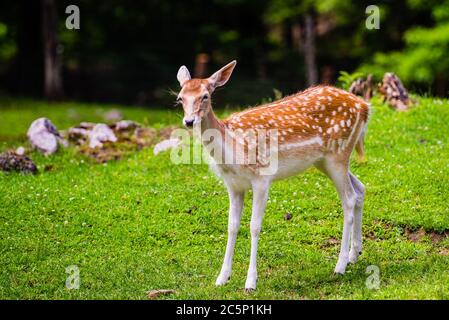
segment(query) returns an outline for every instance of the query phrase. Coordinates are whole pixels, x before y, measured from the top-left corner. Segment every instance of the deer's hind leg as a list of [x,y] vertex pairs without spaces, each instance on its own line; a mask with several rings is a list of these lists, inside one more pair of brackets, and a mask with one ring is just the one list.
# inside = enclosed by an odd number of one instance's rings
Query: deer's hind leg
[[358,257],[361,253],[362,249],[362,215],[364,199],[365,191],[365,187],[353,174],[349,172],[350,179],[353,187],[356,193],[356,198],[354,210],[354,221],[353,226],[351,243],[351,247],[349,255],[349,262],[354,263],[357,261]]

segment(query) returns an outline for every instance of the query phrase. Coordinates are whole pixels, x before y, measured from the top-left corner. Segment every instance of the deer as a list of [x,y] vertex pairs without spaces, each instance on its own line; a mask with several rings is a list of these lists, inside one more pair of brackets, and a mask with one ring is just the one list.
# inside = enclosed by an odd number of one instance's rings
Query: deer
[[[249,265],[244,289],[249,292],[256,289],[257,277],[257,258],[258,242],[270,188],[273,182],[298,174],[313,166],[326,175],[333,182],[342,205],[344,216],[341,246],[333,274],[344,274],[348,264],[356,262],[362,250],[362,214],[365,191],[365,186],[350,171],[350,157],[354,149],[362,160],[364,156],[364,139],[369,117],[370,105],[360,98],[346,91],[332,86],[318,85],[281,99],[235,113],[222,120],[215,115],[212,106],[211,96],[216,88],[224,86],[228,81],[237,63],[236,59],[206,78],[192,78],[186,66],[180,66],[177,76],[181,89],[177,96],[177,102],[182,105],[184,113],[183,124],[188,128],[197,128],[202,134],[211,129],[219,132],[221,137],[228,135],[237,139],[236,131],[255,129],[277,131],[277,169],[269,174],[261,174],[260,164],[210,162],[211,169],[223,180],[229,196],[229,206],[227,242],[223,263],[215,284],[219,286],[226,284],[231,278],[233,255],[242,214],[245,194],[252,188],[252,210],[250,224],[251,248]],[[225,155],[233,151],[223,137],[212,141],[201,141],[206,148],[212,145],[221,149]],[[250,149],[242,148],[244,153]]]

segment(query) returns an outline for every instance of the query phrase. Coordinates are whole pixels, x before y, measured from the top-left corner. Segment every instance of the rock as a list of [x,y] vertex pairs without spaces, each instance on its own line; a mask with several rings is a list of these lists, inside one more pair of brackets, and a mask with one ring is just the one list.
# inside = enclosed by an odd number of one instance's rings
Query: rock
[[81,122],[78,127],[79,128],[90,130],[92,130],[97,124],[98,123],[88,122]]
[[18,147],[15,151],[16,154],[21,155],[21,156],[25,154],[25,148],[23,146],[19,146],[21,147]]
[[29,174],[36,174],[38,171],[36,166],[32,160],[26,156],[18,154],[13,151],[7,151],[7,152],[0,154],[0,170],[8,172],[13,171],[21,172]]
[[103,117],[105,121],[110,122],[114,122],[119,121],[123,119],[123,114],[117,109],[113,109],[105,113]]
[[[64,134],[68,140],[77,144],[77,151],[86,155],[100,163],[103,163],[112,160],[117,160],[130,153],[148,147],[152,146],[162,137],[169,136],[176,127],[168,127],[157,130],[153,128],[148,128],[142,127],[139,123],[129,120],[122,120],[109,125],[100,123],[81,122],[78,126],[70,128]],[[180,143],[179,139],[167,139],[167,141],[163,141],[156,146],[154,152],[157,154],[162,151],[175,147]],[[106,142],[110,143],[104,144]]]
[[137,123],[131,120],[122,120],[117,122],[110,127],[116,131],[130,131],[140,127],[141,126]]
[[54,125],[49,119],[45,118],[39,118],[32,123],[27,133],[27,135],[33,148],[34,148],[46,155],[52,154],[56,152],[58,148],[58,141],[65,146],[67,146],[67,142],[63,139],[58,131]]
[[154,150],[153,148],[153,153],[156,155],[163,151],[165,151],[169,149],[177,147],[180,143],[181,141],[177,138],[174,138],[170,139],[164,140],[155,145]]
[[109,126],[113,130],[117,137],[119,141],[126,140],[130,140],[134,134],[135,130],[141,127],[140,124],[130,120],[121,120]]
[[104,142],[116,142],[117,138],[111,128],[105,124],[99,124],[95,125],[95,126],[89,134],[89,148],[93,149],[94,148],[98,147],[102,147]]
[[70,128],[67,132],[67,138],[78,145],[84,144],[89,138],[90,132],[88,129],[86,129],[79,127],[72,127],[74,128]]

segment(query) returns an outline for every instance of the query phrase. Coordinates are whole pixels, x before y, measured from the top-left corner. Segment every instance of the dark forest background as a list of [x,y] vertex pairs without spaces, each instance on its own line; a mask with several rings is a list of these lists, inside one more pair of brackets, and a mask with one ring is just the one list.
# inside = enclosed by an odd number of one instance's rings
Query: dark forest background
[[[204,77],[235,58],[239,62],[228,88],[218,93],[218,103],[253,104],[273,95],[273,88],[285,93],[291,93],[317,83],[335,83],[340,71],[372,73],[378,82],[385,71],[396,72],[409,88],[417,92],[448,97],[449,87],[449,0],[425,0],[360,1],[334,0],[313,1],[281,0],[137,1],[37,0],[17,0],[0,2],[0,95],[102,102],[114,102],[150,106],[173,103],[172,90],[177,90],[176,73],[180,65],[186,64],[194,76]],[[366,7],[374,4],[380,8],[380,29],[368,30],[365,25]],[[73,4],[80,8],[80,30],[66,29],[66,7]]]

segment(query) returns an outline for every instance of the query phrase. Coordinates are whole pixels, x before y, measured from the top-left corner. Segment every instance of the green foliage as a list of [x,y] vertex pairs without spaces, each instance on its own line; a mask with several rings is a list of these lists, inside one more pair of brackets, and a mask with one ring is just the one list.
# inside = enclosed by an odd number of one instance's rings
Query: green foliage
[[[146,292],[153,289],[175,289],[177,294],[164,297],[170,299],[449,299],[449,237],[436,242],[430,234],[417,241],[409,241],[404,228],[441,232],[449,229],[447,193],[449,145],[448,141],[449,101],[414,96],[420,103],[409,112],[397,113],[373,99],[373,110],[366,137],[367,164],[351,163],[352,171],[366,186],[363,227],[364,247],[359,263],[349,266],[345,276],[337,277],[331,275],[338,256],[343,214],[335,189],[327,178],[316,170],[273,184],[260,238],[258,264],[259,277],[258,288],[253,294],[246,294],[243,289],[249,258],[251,193],[247,198],[236,248],[232,278],[227,286],[216,288],[213,283],[219,271],[226,244],[228,199],[225,187],[208,170],[207,165],[172,165],[168,152],[154,156],[151,149],[145,149],[117,162],[100,165],[93,164],[70,148],[48,157],[35,153],[30,154],[42,173],[36,176],[0,173],[0,244],[2,261],[0,275],[0,297],[4,299],[146,299]],[[181,115],[171,110],[153,110],[105,105],[51,104],[26,100],[1,100],[0,105],[0,119],[9,126],[0,126],[0,149],[24,144],[24,134],[31,120],[44,115],[51,118],[61,130],[80,121],[99,121],[98,109],[120,108],[127,118],[153,125],[180,124]],[[76,264],[80,270],[81,281],[79,290],[66,290],[65,283],[67,276],[65,268]],[[380,267],[380,289],[371,291],[366,286],[366,269],[370,264]],[[288,211],[294,217],[288,221],[282,218]]]
[[259,104],[267,104],[272,102],[278,100],[282,99],[284,95],[283,94],[280,90],[276,88],[272,88],[273,94],[273,96],[271,97],[266,97],[262,98],[259,102]]
[[[386,53],[382,52],[376,52],[373,57],[372,62],[362,65],[358,70],[368,73],[372,73],[377,76],[388,71],[393,71],[406,83],[413,83],[430,84],[440,77],[444,77],[449,71],[449,61],[447,58],[447,52],[449,52],[449,16],[447,8],[449,7],[449,1],[446,0],[433,7],[432,11],[435,22],[434,27],[415,27],[411,28],[404,33],[405,48],[403,50]],[[410,2],[417,7],[423,5],[420,1]]]
[[361,72],[357,72],[351,73],[351,74],[345,71],[341,71],[339,72],[340,76],[338,78],[338,86],[339,86],[344,89],[347,90],[349,89],[353,81],[357,80],[357,79],[362,77],[365,75]]
[[0,23],[0,63],[5,62],[11,59],[16,53],[17,49],[15,44],[10,37],[7,25],[1,22]]
[[275,88],[273,88],[274,98],[275,100],[279,100],[283,98],[283,93],[279,90]]
[[350,9],[352,5],[351,1],[347,0],[329,0],[317,1],[309,0],[305,1],[291,0],[274,0],[270,2],[265,14],[265,18],[268,23],[281,23],[287,21],[296,21],[307,12],[315,12],[321,14],[331,14],[341,23],[346,21],[344,13]]
[[[217,0],[204,2],[198,1],[150,1],[142,4],[120,1],[99,5],[91,1],[78,0],[81,11],[90,13],[83,15],[80,30],[66,30],[64,8],[72,2],[66,0],[54,2],[59,15],[58,34],[61,44],[65,92],[72,98],[91,101],[118,101],[143,104],[169,104],[172,98],[163,93],[170,87],[177,88],[176,71],[181,64],[188,65],[193,74],[199,54],[206,54],[209,59],[204,72],[209,72],[234,59],[240,60],[234,76],[247,83],[247,87],[235,86],[235,95],[224,89],[220,95],[235,104],[242,101],[253,103],[264,97],[261,86],[279,88],[287,94],[306,87],[304,52],[304,25],[306,15],[313,18],[316,26],[316,63],[323,76],[336,78],[336,71],[341,70],[369,72],[379,76],[388,71],[394,71],[408,84],[413,83],[415,88],[426,89],[431,86],[448,87],[449,62],[444,55],[448,52],[449,16],[449,0],[417,0],[383,1],[376,3],[380,10],[380,29],[368,30],[365,25],[367,6],[374,3],[367,1],[333,0],[312,1],[288,0]],[[7,83],[11,91],[21,94],[35,94],[42,85],[43,60],[38,56],[42,54],[40,39],[39,14],[31,15],[36,20],[22,19],[30,8],[17,1],[10,4],[0,3],[0,83]],[[34,1],[34,11],[39,12],[40,1]],[[25,69],[27,76],[20,74]]]

